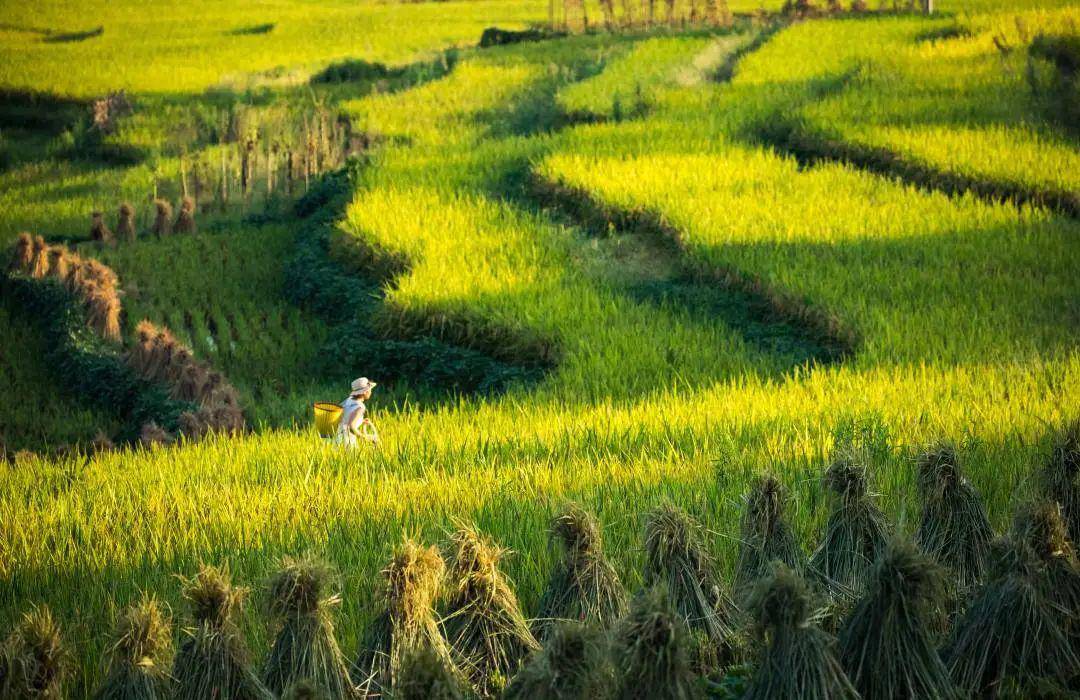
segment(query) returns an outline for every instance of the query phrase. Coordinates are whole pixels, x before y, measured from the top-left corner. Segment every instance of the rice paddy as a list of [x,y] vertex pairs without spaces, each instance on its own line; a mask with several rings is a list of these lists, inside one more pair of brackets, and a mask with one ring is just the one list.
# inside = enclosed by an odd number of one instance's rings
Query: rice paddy
[[[511,696],[732,697],[872,697],[912,692],[929,697],[1074,686],[1080,628],[1075,427],[1080,411],[1080,273],[1075,252],[1076,139],[1043,36],[1075,36],[1078,13],[1068,4],[945,6],[937,18],[892,11],[792,19],[732,1],[724,21],[700,20],[720,6],[680,1],[647,27],[642,3],[560,4],[553,16],[569,33],[477,49],[484,28],[528,29],[552,18],[547,2],[265,4],[240,8],[205,1],[148,15],[131,2],[60,4],[0,10],[0,242],[15,255],[0,305],[0,384],[7,396],[0,415],[0,692],[53,697],[349,697],[391,692],[397,697]],[[361,374],[381,382],[369,406],[380,445],[351,453],[317,438],[310,403],[338,400]],[[110,377],[139,394],[119,402],[94,377]],[[596,29],[583,34],[575,24],[582,7]]]

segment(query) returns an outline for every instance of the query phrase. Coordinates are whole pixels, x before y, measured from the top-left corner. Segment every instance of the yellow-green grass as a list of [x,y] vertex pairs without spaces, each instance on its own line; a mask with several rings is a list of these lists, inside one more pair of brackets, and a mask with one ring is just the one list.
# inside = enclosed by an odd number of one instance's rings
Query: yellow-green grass
[[[83,462],[31,459],[0,469],[0,581],[0,620],[8,623],[32,602],[46,602],[60,613],[76,646],[84,693],[100,671],[101,638],[122,606],[145,588],[159,593],[180,610],[176,572],[191,573],[201,560],[230,563],[238,579],[257,584],[280,553],[318,550],[340,566],[346,575],[340,630],[345,649],[352,649],[372,611],[377,572],[404,533],[439,540],[457,517],[469,520],[517,552],[506,565],[530,614],[557,554],[545,544],[545,523],[565,499],[574,498],[599,513],[615,563],[631,587],[640,583],[642,515],[668,497],[703,518],[723,563],[732,563],[739,501],[752,472],[773,468],[792,490],[791,517],[805,547],[816,540],[828,508],[818,479],[840,435],[854,429],[868,434],[874,479],[889,515],[909,532],[917,513],[913,455],[922,445],[943,438],[954,440],[999,529],[1033,488],[1032,474],[1048,453],[1047,431],[1080,413],[1080,360],[1075,349],[1077,267],[1064,253],[1076,226],[1046,213],[916,192],[873,176],[834,166],[800,172],[792,162],[746,145],[741,127],[778,107],[807,99],[803,81],[762,81],[747,67],[729,87],[657,85],[652,114],[643,120],[548,133],[536,126],[556,122],[556,94],[572,78],[586,76],[614,57],[601,36],[468,55],[450,76],[404,93],[365,97],[347,105],[357,124],[389,138],[362,175],[337,241],[407,255],[412,267],[389,292],[378,321],[390,332],[428,330],[467,339],[489,325],[553,340],[563,360],[544,382],[493,398],[375,413],[383,441],[378,449],[350,454],[320,443],[310,431],[277,430],[172,449],[110,453]],[[794,370],[746,343],[738,329],[672,308],[640,304],[624,293],[623,279],[671,261],[641,259],[633,236],[598,240],[551,218],[518,190],[530,169],[579,184],[608,202],[654,210],[689,237],[688,256],[753,272],[857,327],[864,338],[854,357],[838,365]],[[259,613],[249,609],[243,625],[259,654],[269,634]],[[363,370],[342,367],[343,382]],[[205,244],[171,243],[186,252]]]

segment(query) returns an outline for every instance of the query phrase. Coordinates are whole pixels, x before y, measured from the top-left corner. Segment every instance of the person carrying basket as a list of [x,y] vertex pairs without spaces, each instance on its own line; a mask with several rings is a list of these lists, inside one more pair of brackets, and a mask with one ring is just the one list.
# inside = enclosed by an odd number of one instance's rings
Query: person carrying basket
[[378,443],[378,436],[373,424],[366,417],[366,408],[365,401],[370,399],[373,390],[377,384],[365,377],[361,377],[352,382],[350,395],[341,403],[342,410],[333,442],[349,447],[358,447],[361,439],[374,443]]

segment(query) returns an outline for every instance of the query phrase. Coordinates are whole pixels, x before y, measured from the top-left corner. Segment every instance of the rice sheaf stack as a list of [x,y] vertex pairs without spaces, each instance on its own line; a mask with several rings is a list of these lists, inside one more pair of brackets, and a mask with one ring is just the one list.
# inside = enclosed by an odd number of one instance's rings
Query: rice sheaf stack
[[204,565],[185,588],[184,595],[190,603],[194,626],[180,646],[173,665],[173,676],[176,681],[175,697],[181,700],[202,700],[206,698],[219,698],[233,700],[271,700],[274,696],[260,680],[250,666],[249,654],[235,620],[241,609],[247,590],[233,587],[226,571]]
[[1065,530],[1055,507],[1051,510],[1036,506],[1021,510],[1010,536],[994,541],[989,582],[978,591],[965,613],[957,622],[943,655],[955,682],[965,693],[976,695],[997,693],[1007,682],[1024,692],[1043,689],[1048,683],[1060,689],[1076,681],[1080,660],[1069,636],[1078,612],[1065,608],[1075,605],[1078,589],[1075,557],[1063,536]]
[[0,697],[16,699],[59,700],[64,697],[64,685],[69,669],[68,656],[63,643],[61,632],[48,607],[43,606],[34,608],[23,616],[4,646],[5,663],[0,664],[4,669],[3,677],[0,681]]
[[448,664],[445,655],[437,652],[429,645],[421,645],[405,653],[401,661],[392,696],[394,700],[461,700],[467,697],[460,674]]
[[1080,542],[1080,421],[1074,421],[1062,430],[1055,438],[1050,458],[1047,462],[1042,474],[1043,486],[1047,496],[1059,504],[1068,529],[1070,539],[1075,544]]
[[551,538],[560,542],[563,549],[563,558],[552,574],[540,602],[538,618],[534,624],[537,637],[543,641],[560,620],[572,620],[592,623],[608,629],[625,614],[627,604],[625,591],[617,573],[604,554],[600,526],[593,516],[576,505],[571,505],[551,522]]
[[865,698],[896,698],[905,697],[945,700],[960,697],[938,652],[932,631],[936,624],[935,619],[944,615],[946,589],[943,570],[907,540],[895,539],[888,546],[873,571],[867,593],[856,606],[839,635],[839,651],[842,662],[853,684]]
[[770,574],[756,583],[748,605],[762,645],[756,669],[743,700],[823,700],[828,699],[857,700],[860,696],[846,674],[837,655],[835,639],[815,622],[814,599],[808,584],[790,568],[778,562],[771,567]]
[[525,658],[541,647],[530,631],[510,584],[497,567],[506,551],[496,546],[472,528],[465,527],[452,534],[450,552],[449,597],[444,617],[446,633],[458,665],[469,678],[477,692],[484,696],[492,696],[503,690]]
[[994,534],[981,499],[973,485],[961,474],[957,453],[953,447],[945,445],[924,453],[918,460],[918,485],[923,508],[915,537],[916,544],[939,563],[953,572],[962,598],[982,580]]
[[553,700],[590,700],[604,696],[614,680],[608,660],[604,632],[594,623],[563,621],[553,627],[543,648],[534,654],[514,677],[503,696],[504,700],[531,700],[542,698]]
[[106,677],[95,696],[96,700],[156,700],[171,697],[171,677],[169,673],[170,655],[172,651],[172,638],[170,621],[161,606],[154,598],[145,597],[124,611],[119,619],[110,651],[110,663]]
[[835,505],[829,516],[822,542],[810,557],[810,567],[814,574],[821,579],[832,595],[837,597],[854,598],[865,589],[872,568],[888,542],[888,525],[885,517],[869,493],[865,467],[850,459],[838,459],[830,466],[823,479],[824,485],[836,495]]
[[[704,528],[686,512],[670,504],[664,504],[652,511],[647,518],[645,529],[646,561],[644,575],[646,586],[664,585],[675,607],[699,642],[706,642],[712,649],[696,649],[695,657],[707,666],[713,657],[717,665],[727,665],[737,660],[745,648],[740,631],[739,612],[727,592],[723,590],[713,562],[705,543]],[[715,668],[699,668],[704,673]]]
[[612,644],[616,680],[614,698],[618,700],[690,700],[699,697],[699,690],[689,662],[688,630],[682,616],[674,609],[667,591],[662,585],[641,591],[631,602],[628,614],[614,629]]
[[801,575],[804,568],[804,556],[784,515],[785,489],[775,476],[768,475],[758,478],[745,500],[744,512],[741,520],[739,549],[736,567],[736,592],[745,593],[760,579],[770,574],[772,563],[777,560]]
[[361,697],[350,676],[349,667],[336,640],[331,611],[341,600],[333,591],[337,575],[328,565],[310,556],[297,559],[285,558],[280,569],[270,580],[268,606],[270,614],[280,621],[280,629],[264,665],[263,681],[270,690],[279,695],[300,681],[308,682],[320,696],[329,700],[350,700]]

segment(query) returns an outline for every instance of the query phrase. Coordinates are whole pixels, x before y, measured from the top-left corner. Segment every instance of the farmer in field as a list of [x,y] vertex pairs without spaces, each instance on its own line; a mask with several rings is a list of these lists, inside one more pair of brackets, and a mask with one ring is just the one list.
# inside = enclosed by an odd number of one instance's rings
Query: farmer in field
[[352,382],[350,395],[341,403],[342,411],[335,440],[337,443],[351,447],[358,447],[361,439],[377,442],[377,434],[371,421],[366,418],[366,408],[365,401],[369,399],[376,384],[365,377],[361,377]]

